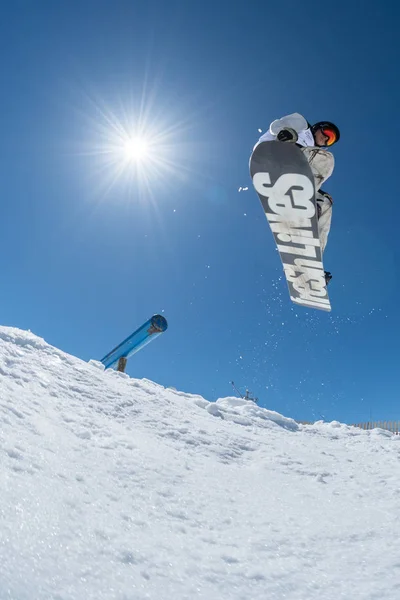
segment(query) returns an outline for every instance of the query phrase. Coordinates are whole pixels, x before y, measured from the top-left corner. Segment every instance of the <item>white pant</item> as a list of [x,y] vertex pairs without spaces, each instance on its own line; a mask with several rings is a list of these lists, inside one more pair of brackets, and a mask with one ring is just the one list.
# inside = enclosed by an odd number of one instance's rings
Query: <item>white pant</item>
[[331,225],[332,213],[332,199],[328,194],[322,193],[318,191],[316,194],[316,198],[318,213],[318,223],[321,251],[323,255],[327,243],[327,240]]
[[316,188],[316,198],[318,210],[318,218],[319,234],[321,246],[321,252],[324,252],[327,242],[328,235],[330,230],[332,214],[332,200],[330,196],[324,192],[319,191],[322,184],[329,178],[333,171],[334,167],[334,157],[329,151],[323,148],[315,147],[303,147],[301,149],[310,165],[314,177]]

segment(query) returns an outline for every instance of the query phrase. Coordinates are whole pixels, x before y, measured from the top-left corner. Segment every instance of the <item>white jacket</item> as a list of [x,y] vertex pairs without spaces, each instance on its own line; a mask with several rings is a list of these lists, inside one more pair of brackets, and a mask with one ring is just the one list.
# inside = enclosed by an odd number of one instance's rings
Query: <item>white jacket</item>
[[298,134],[298,138],[297,143],[302,146],[315,146],[314,138],[310,128],[305,118],[298,113],[294,113],[276,120],[271,123],[268,131],[261,136],[258,143],[265,141],[275,140],[280,131],[285,128],[290,128],[295,130]]

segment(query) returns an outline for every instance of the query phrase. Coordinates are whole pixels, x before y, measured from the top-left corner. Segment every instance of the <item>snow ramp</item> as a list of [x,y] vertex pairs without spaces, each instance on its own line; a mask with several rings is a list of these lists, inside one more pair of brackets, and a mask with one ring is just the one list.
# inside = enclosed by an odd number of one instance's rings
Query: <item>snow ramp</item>
[[353,600],[399,600],[400,550],[395,532],[400,506],[400,437],[381,430],[365,431],[335,422],[301,426],[291,419],[238,398],[223,398],[212,404],[202,397],[169,389],[147,380],[136,380],[92,362],[88,364],[53,347],[31,333],[2,326],[0,340],[0,600]]

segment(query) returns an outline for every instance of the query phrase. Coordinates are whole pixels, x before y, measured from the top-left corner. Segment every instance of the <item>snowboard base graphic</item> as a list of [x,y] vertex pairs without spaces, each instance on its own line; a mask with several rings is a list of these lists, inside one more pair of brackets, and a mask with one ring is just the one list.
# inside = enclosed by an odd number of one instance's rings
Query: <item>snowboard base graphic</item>
[[318,228],[318,220],[314,179],[308,163],[300,149],[295,144],[272,141],[266,141],[256,146],[250,160],[250,171],[254,187],[259,197],[272,231],[282,262],[291,300],[298,305],[329,311],[331,308],[326,286]]

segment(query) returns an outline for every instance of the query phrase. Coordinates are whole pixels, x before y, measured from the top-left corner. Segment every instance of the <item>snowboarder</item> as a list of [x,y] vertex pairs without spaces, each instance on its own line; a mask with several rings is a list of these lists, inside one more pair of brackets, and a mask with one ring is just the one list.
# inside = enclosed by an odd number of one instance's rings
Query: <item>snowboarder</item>
[[[316,198],[318,213],[318,225],[322,254],[325,249],[331,224],[333,202],[331,196],[321,189],[322,184],[330,177],[334,168],[334,156],[325,148],[330,147],[340,139],[340,133],[338,127],[329,121],[321,121],[311,126],[301,114],[294,113],[272,122],[267,132],[261,136],[256,146],[265,141],[277,140],[281,142],[294,143],[301,148],[311,168],[314,177],[316,189]],[[326,284],[332,279],[331,272],[325,272]]]

